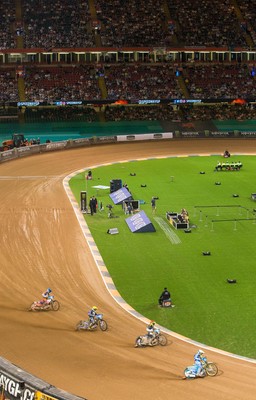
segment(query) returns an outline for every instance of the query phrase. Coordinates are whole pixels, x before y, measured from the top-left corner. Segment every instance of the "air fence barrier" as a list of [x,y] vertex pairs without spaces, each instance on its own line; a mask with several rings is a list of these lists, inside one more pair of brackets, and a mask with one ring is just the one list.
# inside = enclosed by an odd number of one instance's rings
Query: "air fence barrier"
[[126,142],[134,141],[153,140],[162,140],[173,139],[173,132],[167,132],[165,133],[139,134],[135,135],[102,136],[87,138],[82,138],[66,140],[58,142],[53,142],[37,145],[26,146],[12,149],[6,151],[0,152],[0,163],[11,160],[24,157],[47,152],[52,151],[56,151],[72,149],[82,147],[88,147],[94,145],[101,145],[109,143]]
[[[253,218],[249,218],[249,214],[253,212],[252,211],[240,205],[203,205],[199,206],[194,206],[194,215],[192,216],[196,217],[197,215],[197,209],[199,209],[199,222],[203,222],[203,214],[202,209],[211,208],[211,209],[215,208],[216,210],[216,216],[220,217],[220,211],[223,207],[223,209],[231,208],[235,208],[240,209],[238,213],[240,217],[243,213],[243,211],[246,211],[246,218],[231,218],[215,219],[211,219],[211,231],[213,231],[214,225],[214,223],[233,222],[234,226],[233,230],[237,230],[237,222],[242,221],[253,221],[253,224],[256,224],[256,215],[253,214]],[[208,215],[205,215],[205,227],[209,226],[208,225]]]
[[118,142],[123,141],[131,141],[150,140],[154,140],[169,139],[173,139],[173,133],[171,132],[167,132],[165,133],[154,133],[140,134],[126,135],[122,136],[122,135],[117,136],[117,140]]
[[11,363],[7,360],[1,357],[0,358],[0,395],[7,400],[77,400],[86,400],[86,399],[69,393],[58,388],[30,374]]
[[231,132],[215,131],[198,131],[178,131],[158,133],[134,134],[107,136],[95,136],[88,138],[71,139],[62,141],[22,147],[0,152],[0,163],[18,158],[42,153],[52,151],[74,149],[72,148],[84,147],[94,145],[99,145],[108,143],[127,142],[146,141],[169,140],[204,139],[213,139],[242,138],[240,139],[249,138],[256,138],[256,132],[245,132],[235,131]]

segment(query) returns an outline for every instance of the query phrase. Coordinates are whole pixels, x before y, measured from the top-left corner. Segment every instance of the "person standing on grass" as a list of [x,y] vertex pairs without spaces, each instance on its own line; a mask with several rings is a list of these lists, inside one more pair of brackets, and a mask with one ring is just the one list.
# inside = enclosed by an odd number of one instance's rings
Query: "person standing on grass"
[[90,214],[93,215],[94,211],[94,207],[92,197],[91,197],[89,202]]
[[92,196],[91,200],[92,202],[93,213],[96,213],[97,211],[97,205],[98,203],[96,198],[94,197],[96,196]]
[[155,214],[156,210],[156,201],[155,197],[152,197],[151,201],[152,213]]

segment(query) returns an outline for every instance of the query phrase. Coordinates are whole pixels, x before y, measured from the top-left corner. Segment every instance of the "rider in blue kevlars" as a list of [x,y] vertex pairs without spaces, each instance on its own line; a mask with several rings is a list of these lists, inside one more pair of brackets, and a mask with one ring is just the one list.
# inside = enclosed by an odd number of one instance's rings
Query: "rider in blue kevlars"
[[197,353],[194,356],[194,360],[196,368],[197,366],[196,375],[199,376],[200,376],[200,374],[202,370],[203,366],[202,361],[202,356],[204,353],[204,351],[200,349],[199,349]]
[[93,327],[93,326],[95,323],[95,316],[96,318],[98,308],[95,306],[93,306],[91,310],[88,312],[89,320],[89,328]]

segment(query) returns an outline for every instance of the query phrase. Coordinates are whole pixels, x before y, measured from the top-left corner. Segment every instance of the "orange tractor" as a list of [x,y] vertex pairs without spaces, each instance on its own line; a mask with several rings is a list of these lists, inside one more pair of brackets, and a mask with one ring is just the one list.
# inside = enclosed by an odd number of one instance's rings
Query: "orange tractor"
[[25,140],[26,140],[23,134],[16,134],[16,133],[12,135],[12,139],[6,140],[2,142],[2,146],[0,147],[0,151],[4,151],[12,149],[16,147],[20,147],[25,145]]

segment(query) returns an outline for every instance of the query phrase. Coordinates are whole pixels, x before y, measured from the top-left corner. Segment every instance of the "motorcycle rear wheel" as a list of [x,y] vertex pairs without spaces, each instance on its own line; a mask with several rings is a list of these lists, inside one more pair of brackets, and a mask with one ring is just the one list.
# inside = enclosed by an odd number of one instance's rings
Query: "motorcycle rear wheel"
[[81,319],[76,325],[75,330],[78,331],[82,329],[83,322]]
[[195,377],[196,376],[191,376],[191,372],[189,367],[188,367],[186,368],[185,368],[184,372],[184,376],[188,379],[194,379]]
[[207,364],[205,368],[207,375],[212,377],[217,375],[218,371],[218,368],[216,364],[212,362],[211,362],[207,363]]
[[140,336],[138,337],[137,338],[135,342],[135,346],[138,347],[142,347],[143,346],[142,342],[142,338]]
[[158,338],[158,341],[161,346],[163,346],[167,345],[168,341],[166,337],[165,336],[161,334]]
[[54,311],[58,311],[60,307],[60,305],[58,301],[57,300],[53,300],[51,304],[51,309]]
[[32,303],[28,309],[28,311],[34,311],[34,303]]
[[99,323],[100,328],[102,331],[106,331],[108,328],[107,322],[104,320],[100,320]]

